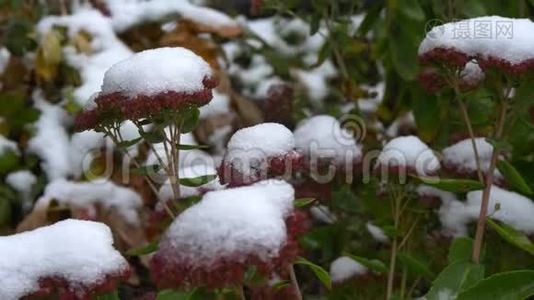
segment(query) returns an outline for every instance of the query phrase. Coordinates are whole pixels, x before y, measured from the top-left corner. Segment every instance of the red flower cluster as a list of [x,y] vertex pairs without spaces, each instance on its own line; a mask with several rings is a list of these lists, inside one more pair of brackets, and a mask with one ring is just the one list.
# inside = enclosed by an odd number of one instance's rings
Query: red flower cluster
[[485,70],[488,69],[495,69],[502,72],[510,75],[514,75],[518,76],[534,70],[534,59],[525,60],[517,64],[513,64],[508,61],[495,57],[488,57],[484,58],[480,58],[478,59],[480,67]]
[[423,65],[438,64],[442,64],[446,66],[453,67],[463,68],[468,62],[475,57],[471,57],[464,53],[452,48],[436,48],[426,52],[422,55],[419,56],[419,60]]
[[208,266],[200,266],[194,265],[191,261],[184,259],[179,259],[175,254],[175,249],[172,244],[164,241],[160,244],[160,249],[153,257],[150,263],[150,269],[152,277],[160,288],[173,288],[193,286],[204,286],[210,288],[220,288],[242,283],[246,270],[251,266],[255,266],[257,273],[270,278],[274,273],[287,277],[287,271],[290,264],[296,259],[300,252],[297,237],[308,229],[308,219],[306,214],[300,211],[294,211],[286,220],[287,239],[284,246],[279,251],[278,256],[269,261],[262,261],[255,253],[250,253],[245,257],[241,254],[236,253],[235,257],[221,257],[214,263]]
[[131,271],[129,268],[113,274],[108,274],[100,281],[88,286],[82,286],[78,283],[74,282],[70,282],[66,279],[62,277],[47,277],[39,280],[39,290],[24,297],[26,299],[33,299],[57,295],[59,300],[88,300],[93,299],[95,295],[107,293],[113,291],[121,281],[127,280],[131,276]]
[[266,164],[261,165],[263,168],[251,170],[252,174],[244,174],[233,166],[231,161],[223,161],[219,167],[218,174],[222,184],[228,184],[229,187],[235,187],[249,185],[262,180],[279,176],[290,175],[296,171],[302,170],[305,165],[305,161],[304,157],[299,151],[294,150],[282,155],[267,158]]
[[204,89],[191,93],[168,91],[151,96],[143,95],[138,95],[134,97],[129,97],[119,93],[100,94],[94,101],[97,107],[84,111],[76,116],[74,127],[76,131],[82,131],[94,128],[101,124],[116,122],[120,122],[126,120],[136,120],[148,117],[158,113],[163,110],[177,110],[189,106],[202,106],[207,104],[212,98],[212,89],[218,85],[218,81],[213,78],[204,78],[203,83]]
[[293,122],[293,100],[294,96],[293,89],[289,85],[285,84],[276,84],[269,87],[267,98],[262,101],[263,105],[262,108],[264,115],[265,122],[273,122],[282,124],[289,128],[292,128]]

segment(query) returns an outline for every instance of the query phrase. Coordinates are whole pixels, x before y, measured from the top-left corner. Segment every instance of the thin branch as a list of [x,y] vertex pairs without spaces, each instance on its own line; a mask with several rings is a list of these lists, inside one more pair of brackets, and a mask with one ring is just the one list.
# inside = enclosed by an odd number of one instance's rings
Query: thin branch
[[[480,258],[483,241],[488,208],[489,204],[489,200],[494,178],[493,174],[496,168],[497,161],[501,150],[497,147],[494,147],[489,168],[486,177],[485,187],[482,195],[480,211],[477,224],[472,256],[473,262],[478,263],[480,262]],[[501,100],[501,108],[496,130],[494,137],[497,141],[501,140],[504,130],[507,108],[508,110],[507,102],[511,94],[512,89],[511,87],[507,87]]]
[[296,300],[301,300],[303,299],[302,296],[298,282],[295,274],[294,267],[293,265],[289,265],[288,270],[290,277],[291,282],[296,294],[295,297]]

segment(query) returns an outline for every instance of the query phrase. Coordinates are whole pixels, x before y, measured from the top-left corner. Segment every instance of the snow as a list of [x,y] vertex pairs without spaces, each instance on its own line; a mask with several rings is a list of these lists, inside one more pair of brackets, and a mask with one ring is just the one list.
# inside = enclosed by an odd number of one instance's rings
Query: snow
[[485,74],[476,61],[477,60],[472,60],[467,63],[462,71],[461,70],[460,76],[462,80],[462,82],[471,86],[477,85],[479,83],[485,79]]
[[66,279],[73,287],[80,286],[89,286],[99,284],[108,275],[120,273],[129,268],[127,261],[113,247],[113,239],[110,229],[104,224],[90,221],[66,220],[58,223],[31,231],[9,236],[0,237],[0,298],[7,300],[16,300],[39,290],[39,279],[49,277],[57,277]]
[[[205,152],[197,149],[191,150],[179,150],[179,169],[180,169],[197,165],[214,167],[215,165],[214,158]],[[187,145],[199,145],[191,132],[186,134],[182,134],[180,138],[180,144]],[[162,159],[165,164],[167,164],[167,160],[165,155],[165,151],[163,143],[153,144],[154,149]],[[150,151],[145,162],[145,165],[152,165],[159,164],[156,154],[152,151]],[[159,173],[163,175],[163,170],[160,170]]]
[[477,219],[478,215],[474,213],[469,213],[466,208],[464,202],[459,201],[456,195],[450,192],[441,190],[430,186],[421,185],[415,190],[420,197],[426,197],[439,198],[441,201],[441,205],[438,211],[438,215],[442,226],[442,233],[446,236],[467,236],[467,224],[472,221]]
[[383,230],[379,227],[370,222],[367,222],[366,224],[366,228],[373,238],[375,240],[381,243],[388,243],[389,241],[389,239]]
[[213,92],[213,97],[211,101],[207,105],[200,107],[200,119],[204,119],[218,115],[230,113],[230,99],[228,95],[219,92],[215,90]]
[[42,99],[38,92],[34,94],[35,107],[41,111],[41,114],[35,125],[37,132],[28,142],[28,151],[35,154],[41,158],[41,167],[45,172],[49,180],[67,177],[72,173],[71,163],[69,155],[70,151],[69,137],[65,128],[69,121],[69,117],[66,111],[59,106],[49,104],[46,100]]
[[82,81],[82,85],[74,89],[74,97],[77,103],[83,107],[95,93],[99,92],[102,84],[105,72],[114,64],[131,56],[133,52],[115,35],[110,20],[103,16],[98,10],[85,8],[77,11],[73,15],[57,16],[49,16],[42,19],[37,26],[38,32],[43,35],[55,26],[63,26],[68,28],[68,34],[71,39],[75,39],[76,35],[81,32],[85,32],[91,35],[91,53],[78,53],[76,49],[71,46],[65,47],[63,51],[68,64],[77,69],[80,73]]
[[[251,32],[258,36],[271,47],[275,49],[279,53],[286,56],[305,55],[314,55],[314,59],[309,59],[311,64],[315,63],[317,54],[325,41],[325,37],[321,33],[325,34],[325,31],[315,33],[314,35],[310,36],[310,25],[298,17],[289,19],[277,17],[270,18],[266,18],[254,20],[249,20],[246,24]],[[298,41],[287,41],[289,37],[296,39]]]
[[403,167],[415,170],[418,175],[429,175],[439,170],[440,166],[439,160],[434,154],[432,150],[416,136],[402,136],[390,140],[384,147],[378,157],[377,166],[398,167]]
[[[252,96],[259,99],[267,97],[268,88],[274,83],[280,83],[282,80],[272,74],[274,74],[274,70],[264,57],[258,54],[251,54],[243,50],[242,46],[236,42],[226,42],[222,48],[229,63],[226,66],[226,71],[233,77],[237,78],[239,83],[243,86],[243,93],[248,96]],[[245,55],[250,56],[250,63],[244,66],[239,64],[239,59]]]
[[367,268],[358,262],[351,258],[346,256],[341,256],[332,262],[330,266],[330,276],[333,283],[340,283],[345,281],[353,277],[367,273]]
[[406,128],[415,128],[416,124],[414,115],[412,111],[410,111],[398,116],[390,125],[385,131],[386,136],[393,138],[399,136],[403,129],[406,130]]
[[[526,234],[534,234],[534,222],[531,217],[534,213],[534,204],[532,200],[514,192],[508,191],[492,185],[487,213],[490,218],[495,219],[509,225]],[[446,233],[453,236],[462,236],[467,235],[467,225],[477,220],[479,215],[483,190],[468,192],[465,203],[457,200],[450,197],[448,201],[445,201],[439,211],[440,219]],[[496,211],[497,204],[501,207]]]
[[219,259],[240,257],[245,258],[249,255],[258,256],[261,260],[266,261],[277,256],[279,251],[283,246],[287,236],[286,232],[285,219],[293,209],[294,191],[291,185],[283,181],[277,180],[265,180],[250,186],[210,192],[204,195],[201,201],[185,211],[176,218],[165,234],[160,245],[160,249],[171,247],[179,260],[187,261],[196,266],[207,266]]
[[17,191],[21,193],[30,193],[33,185],[35,184],[37,180],[34,174],[27,170],[22,170],[14,172],[8,174],[5,180],[5,182],[15,189]]
[[443,203],[447,203],[456,200],[456,196],[453,193],[446,191],[441,190],[431,186],[423,185],[419,185],[416,190],[417,194],[421,197],[435,197],[440,199]]
[[208,63],[199,56],[187,49],[179,47],[164,47],[162,48],[152,49],[139,52],[128,58],[114,65],[105,73],[102,88],[103,94],[118,92],[131,97],[141,94],[151,96],[159,93],[171,91],[179,93],[191,93],[200,91],[204,89],[203,80],[212,76],[212,72]]
[[230,139],[227,146],[227,151],[224,160],[232,165],[232,166],[243,174],[247,175],[257,169],[261,168],[261,165],[266,163],[268,158],[284,155],[293,150],[295,146],[295,140],[291,131],[283,125],[276,123],[264,123],[238,130]]
[[[201,186],[197,187],[191,187],[180,185],[180,197],[183,198],[200,195],[204,192],[209,191],[220,190],[225,187],[219,183],[218,177],[213,180]],[[217,175],[217,172],[214,167],[210,166],[202,165],[196,165],[194,166],[187,167],[179,170],[179,174],[180,178],[193,178],[201,176],[210,175]],[[172,188],[169,179],[167,179],[160,189],[158,195],[159,200],[162,201],[168,200],[173,198]]]
[[297,78],[306,88],[308,92],[308,95],[313,102],[317,104],[322,100],[328,96],[329,91],[329,87],[328,80],[336,77],[337,72],[332,62],[327,60],[317,67],[309,70],[298,70],[295,72]]
[[112,182],[107,180],[97,180],[89,182],[80,182],[68,181],[64,179],[58,179],[49,183],[45,189],[44,193],[37,201],[34,209],[45,209],[53,199],[61,204],[70,205],[75,208],[87,208],[92,209],[94,205],[98,204],[108,210],[114,210],[128,222],[133,225],[139,224],[138,210],[142,205],[142,198],[135,192],[129,188],[119,186]]
[[[459,172],[471,173],[477,171],[476,159],[471,139],[465,139],[442,150],[444,164],[446,165],[455,167]],[[481,137],[479,138],[475,138],[475,144],[479,155],[481,168],[484,173],[488,172],[490,166],[493,150],[493,146],[487,142],[485,138]],[[498,170],[495,170],[494,176],[502,178],[502,176]]]
[[21,198],[22,202],[22,207],[25,212],[29,211],[33,205],[32,200],[32,191],[33,187],[37,181],[36,175],[27,170],[20,170],[8,174],[5,179],[5,182],[18,192]]
[[7,152],[10,151],[11,151],[18,154],[19,153],[17,143],[8,139],[2,135],[0,135],[0,155],[2,155]]
[[453,200],[448,202],[443,202],[443,203],[438,212],[439,218],[443,228],[442,230],[445,236],[450,236],[454,237],[461,236],[467,236],[468,232],[467,228],[467,224],[472,221],[476,221],[476,217],[473,217],[474,213],[473,214],[468,212],[464,203],[457,200]]
[[351,164],[361,159],[362,153],[361,146],[357,144],[351,134],[346,128],[342,128],[340,122],[332,116],[324,115],[318,115],[302,121],[297,127],[294,132],[296,148],[301,151],[307,156],[314,160],[319,159],[331,159],[340,164],[345,163]]
[[[3,74],[9,62],[11,55],[9,51],[6,47],[0,47],[0,75]],[[1,84],[0,86],[1,88]]]
[[336,223],[338,219],[337,219],[336,215],[332,213],[328,207],[324,205],[317,205],[310,208],[310,213],[313,218],[313,219],[317,220],[326,224],[332,224]]
[[[419,50],[419,55],[423,55],[427,52],[437,48],[452,49],[466,54],[471,57],[479,56],[485,59],[491,57],[498,58],[515,65],[530,59],[534,59],[534,50],[532,46],[534,43],[534,23],[528,19],[519,19],[507,18],[496,16],[486,16],[475,18],[462,20],[455,22],[447,23],[433,28],[426,36],[420,45]],[[479,33],[475,27],[475,24],[490,24],[491,28],[489,33],[491,37],[481,38]]]
[[[531,234],[534,233],[534,221],[532,217],[534,214],[534,202],[530,199],[519,194],[505,190],[495,186],[492,186],[488,208],[488,216],[507,224],[527,234]],[[479,215],[482,196],[482,190],[469,192],[467,195],[466,207],[472,218],[476,219]],[[499,204],[500,208],[496,211],[495,206]]]
[[113,28],[120,33],[136,25],[152,21],[158,21],[166,19],[175,15],[179,15],[183,18],[205,26],[216,28],[225,27],[236,27],[237,23],[228,16],[221,12],[210,8],[197,6],[186,0],[176,0],[172,1],[166,0],[152,0],[148,1],[138,0],[105,0],[112,16]]
[[370,94],[375,94],[375,96],[358,99],[357,103],[359,110],[365,113],[372,113],[376,112],[384,97],[385,91],[385,82],[382,81],[373,86],[362,84],[361,88],[368,92]]

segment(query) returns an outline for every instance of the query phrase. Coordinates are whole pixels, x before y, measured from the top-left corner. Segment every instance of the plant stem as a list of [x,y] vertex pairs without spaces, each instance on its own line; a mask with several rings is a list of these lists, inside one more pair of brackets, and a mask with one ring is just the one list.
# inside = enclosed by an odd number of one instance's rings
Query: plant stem
[[480,158],[478,150],[476,144],[474,131],[469,117],[467,108],[462,98],[459,86],[458,79],[460,75],[456,72],[451,80],[451,84],[453,87],[455,95],[455,98],[459,104],[461,113],[462,113],[462,117],[467,127],[474,153],[475,157],[475,160],[477,168],[477,175],[480,182],[484,184],[484,178],[482,170]]
[[[398,241],[396,236],[395,236],[392,243],[391,250],[389,270],[388,274],[387,283],[387,287],[386,300],[392,299],[391,298],[393,291],[395,271],[396,265],[396,260],[398,248]],[[395,231],[397,231],[399,227],[400,215],[401,207],[401,203],[403,196],[401,195],[395,195],[394,200],[393,206],[394,224]]]
[[240,285],[236,287],[237,292],[239,297],[239,299],[244,300],[246,300],[246,297],[244,291],[244,286],[242,285]]
[[480,182],[484,183],[484,178],[482,170],[480,158],[478,150],[476,144],[474,131],[472,127],[466,106],[464,102],[461,98],[462,97],[457,97],[457,98],[464,121],[468,129],[468,131],[473,149],[477,168],[477,174]]
[[[483,241],[485,227],[490,195],[494,177],[493,175],[499,155],[500,149],[494,146],[489,168],[486,177],[485,187],[483,191],[481,202],[481,206],[477,224],[475,238],[472,255],[473,262],[478,263],[480,262],[480,258]],[[494,136],[497,141],[501,139],[503,134],[506,117],[508,98],[511,92],[511,87],[506,92],[501,104],[501,108],[496,130]]]
[[296,294],[295,300],[301,300],[303,299],[302,296],[297,279],[295,274],[294,267],[293,265],[289,265],[288,270],[290,277],[291,282],[294,290]]

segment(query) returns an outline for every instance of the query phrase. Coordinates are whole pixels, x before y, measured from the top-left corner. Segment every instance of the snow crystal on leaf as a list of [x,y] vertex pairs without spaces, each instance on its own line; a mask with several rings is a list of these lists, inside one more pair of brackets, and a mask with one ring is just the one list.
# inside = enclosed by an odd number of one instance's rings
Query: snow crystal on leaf
[[72,220],[65,220],[49,226],[26,232],[0,238],[0,298],[6,300],[15,300],[36,292],[40,289],[39,280],[47,278],[59,278],[65,280],[74,291],[83,294],[91,287],[103,284],[108,276],[120,276],[129,269],[128,263],[113,247],[113,239],[110,229],[104,224],[90,221]]

